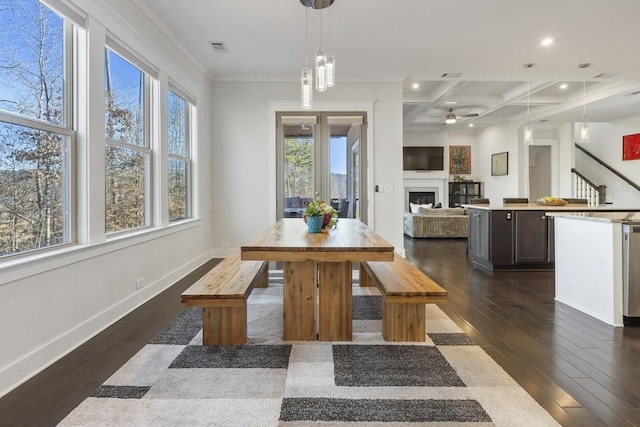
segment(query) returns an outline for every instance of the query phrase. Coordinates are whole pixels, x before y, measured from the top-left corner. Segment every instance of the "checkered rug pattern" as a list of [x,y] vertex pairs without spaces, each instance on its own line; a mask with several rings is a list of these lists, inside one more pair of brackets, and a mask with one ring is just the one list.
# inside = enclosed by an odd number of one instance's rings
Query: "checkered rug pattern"
[[339,426],[345,425],[380,426],[432,425],[443,426],[552,426],[559,425],[535,401],[450,319],[435,305],[427,305],[427,338],[425,343],[387,343],[381,336],[381,298],[376,288],[360,288],[354,271],[353,304],[353,342],[291,342],[282,340],[282,271],[271,271],[269,287],[254,289],[248,301],[248,341],[246,346],[202,346],[201,308],[187,308],[147,345],[143,348],[60,423],[64,426],[90,425],[163,426]]

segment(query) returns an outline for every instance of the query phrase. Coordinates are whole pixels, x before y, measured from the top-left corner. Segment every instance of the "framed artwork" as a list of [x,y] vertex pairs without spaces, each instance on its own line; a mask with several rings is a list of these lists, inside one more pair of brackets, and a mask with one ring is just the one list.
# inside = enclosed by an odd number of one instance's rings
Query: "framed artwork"
[[449,146],[450,174],[471,174],[471,146]]
[[623,156],[622,160],[633,160],[640,159],[640,134],[624,135],[623,138]]
[[508,152],[504,152],[500,153],[496,153],[491,155],[491,176],[501,176],[508,175]]

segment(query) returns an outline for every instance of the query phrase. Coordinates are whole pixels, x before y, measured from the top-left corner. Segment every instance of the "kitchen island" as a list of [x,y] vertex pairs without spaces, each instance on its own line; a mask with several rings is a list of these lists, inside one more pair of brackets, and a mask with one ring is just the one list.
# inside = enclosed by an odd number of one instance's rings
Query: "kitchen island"
[[[549,212],[548,216],[555,219],[555,299],[611,325],[623,327],[623,273],[623,224],[640,224],[640,212]],[[638,264],[634,261],[629,267],[638,270]]]
[[468,248],[469,254],[476,265],[492,270],[509,269],[553,269],[555,265],[554,228],[553,217],[545,215],[549,212],[639,212],[640,208],[634,208],[610,205],[596,206],[569,204],[562,206],[549,206],[530,203],[524,204],[465,205],[469,215],[469,227]]

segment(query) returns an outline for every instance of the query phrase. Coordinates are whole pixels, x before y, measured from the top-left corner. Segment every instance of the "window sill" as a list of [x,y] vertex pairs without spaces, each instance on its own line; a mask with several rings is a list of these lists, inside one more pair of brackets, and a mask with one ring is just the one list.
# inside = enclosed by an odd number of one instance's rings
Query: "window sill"
[[193,218],[159,228],[147,228],[143,230],[119,234],[108,238],[105,242],[84,245],[76,244],[65,245],[54,249],[41,251],[33,254],[18,257],[0,262],[0,286],[46,272],[123,249],[131,246],[140,244],[194,228],[200,226],[201,219]]

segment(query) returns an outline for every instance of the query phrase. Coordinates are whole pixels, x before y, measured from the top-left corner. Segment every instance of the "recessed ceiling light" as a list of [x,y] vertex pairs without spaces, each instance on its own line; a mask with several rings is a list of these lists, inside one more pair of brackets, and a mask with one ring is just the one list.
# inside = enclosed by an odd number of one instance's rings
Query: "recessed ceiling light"
[[474,124],[473,123],[469,123],[468,127],[469,126],[470,127],[474,127]]
[[418,89],[420,86],[420,84],[416,82],[417,83],[413,83],[412,86],[413,89]]
[[457,104],[457,102],[455,101],[445,101],[445,104]]
[[544,38],[541,42],[542,46],[549,46],[553,44],[554,43],[554,39],[550,37],[546,37],[548,38]]
[[560,88],[558,89],[565,90],[568,88],[568,84],[564,83],[560,85],[559,87]]

